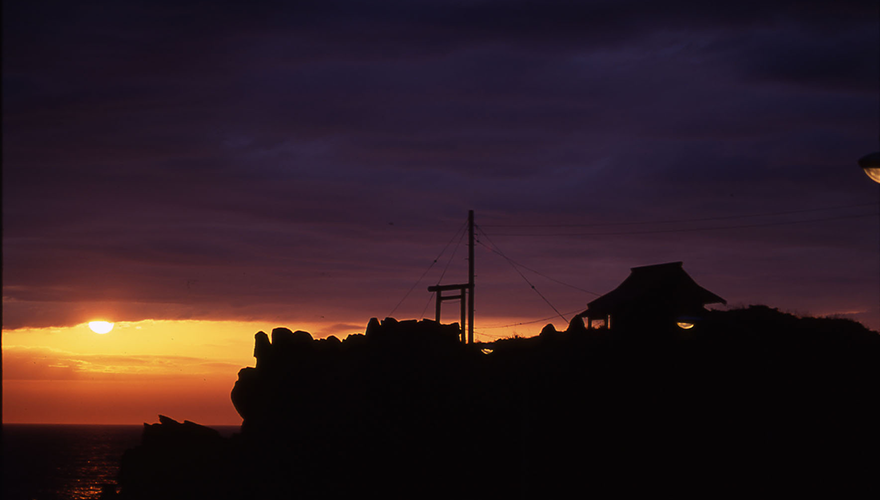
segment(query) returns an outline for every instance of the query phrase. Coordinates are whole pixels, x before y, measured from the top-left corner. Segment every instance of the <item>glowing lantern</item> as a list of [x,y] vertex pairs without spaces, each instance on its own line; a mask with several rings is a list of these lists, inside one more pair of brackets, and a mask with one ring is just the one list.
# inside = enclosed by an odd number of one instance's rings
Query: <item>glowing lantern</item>
[[859,165],[870,178],[875,182],[880,183],[880,152],[876,152],[867,155],[858,160]]
[[697,322],[701,320],[701,318],[697,316],[679,316],[676,320],[676,325],[681,329],[685,330],[689,330],[694,328]]

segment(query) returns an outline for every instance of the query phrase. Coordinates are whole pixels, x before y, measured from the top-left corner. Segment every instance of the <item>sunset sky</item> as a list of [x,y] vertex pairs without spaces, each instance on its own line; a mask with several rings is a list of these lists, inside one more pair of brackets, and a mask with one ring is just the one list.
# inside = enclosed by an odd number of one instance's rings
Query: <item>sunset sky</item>
[[[880,330],[880,228],[878,187],[859,170],[857,159],[880,148],[880,19],[876,0],[823,2],[467,1],[276,2],[234,6],[182,1],[3,2],[3,126],[3,421],[88,424],[154,422],[158,413],[208,424],[240,424],[228,397],[239,368],[253,364],[253,333],[281,325],[319,337],[362,332],[370,317],[433,318],[428,285],[466,282],[467,252],[461,237],[469,208],[477,213],[476,339],[537,334],[548,321],[564,330],[567,318],[619,284],[634,266],[679,261],[697,282],[736,306],[764,304],[797,314],[846,316]],[[117,323],[112,332],[98,336],[85,325],[96,318]],[[457,304],[449,304],[445,322],[457,321]]]

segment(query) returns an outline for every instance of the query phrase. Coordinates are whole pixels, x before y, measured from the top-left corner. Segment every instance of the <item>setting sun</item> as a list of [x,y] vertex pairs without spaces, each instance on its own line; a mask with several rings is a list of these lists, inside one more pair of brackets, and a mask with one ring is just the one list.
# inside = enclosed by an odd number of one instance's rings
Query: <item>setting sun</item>
[[103,321],[94,321],[89,323],[89,328],[94,332],[100,334],[105,334],[110,332],[113,328],[114,324],[109,322]]

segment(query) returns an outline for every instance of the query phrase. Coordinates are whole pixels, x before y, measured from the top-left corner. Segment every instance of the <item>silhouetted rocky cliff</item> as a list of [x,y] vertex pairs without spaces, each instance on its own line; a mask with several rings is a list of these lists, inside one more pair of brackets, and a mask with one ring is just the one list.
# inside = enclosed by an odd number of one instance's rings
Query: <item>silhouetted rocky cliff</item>
[[145,428],[144,444],[124,455],[120,498],[336,498],[375,493],[395,497],[437,498],[449,495],[492,498],[592,494],[785,494],[822,491],[839,496],[876,488],[880,434],[877,423],[880,388],[880,336],[849,320],[796,318],[764,306],[713,314],[692,330],[645,331],[587,330],[576,319],[564,333],[547,326],[537,338],[496,340],[490,353],[458,342],[458,328],[425,321],[371,320],[364,335],[314,340],[309,334],[280,328],[255,334],[256,367],[241,369],[231,397],[243,420],[241,433],[226,440],[197,425],[166,420]]

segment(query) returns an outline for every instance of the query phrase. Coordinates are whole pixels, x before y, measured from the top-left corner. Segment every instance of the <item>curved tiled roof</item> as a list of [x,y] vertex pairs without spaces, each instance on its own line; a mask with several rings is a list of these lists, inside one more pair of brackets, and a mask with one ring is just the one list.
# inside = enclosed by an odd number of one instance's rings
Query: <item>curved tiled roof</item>
[[597,319],[624,308],[628,309],[643,304],[661,304],[671,307],[701,307],[707,304],[718,303],[727,304],[724,299],[697,284],[683,269],[683,262],[669,263],[631,268],[631,273],[619,286],[610,292],[588,303],[588,309],[579,315]]

